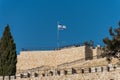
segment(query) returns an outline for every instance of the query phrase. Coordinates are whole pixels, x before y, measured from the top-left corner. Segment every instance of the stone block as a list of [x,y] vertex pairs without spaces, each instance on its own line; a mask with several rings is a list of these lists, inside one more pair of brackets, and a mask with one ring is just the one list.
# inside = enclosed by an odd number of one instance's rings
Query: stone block
[[64,70],[60,70],[60,75],[64,75]]
[[10,80],[15,80],[15,76],[10,76]]
[[101,72],[102,71],[101,67],[96,67],[97,71],[97,72]]
[[109,71],[113,71],[114,69],[114,67],[112,65],[110,68],[109,66]]
[[76,69],[76,73],[79,74],[81,73],[81,69]]
[[95,67],[92,67],[91,70],[91,72],[96,72],[95,69]]
[[60,70],[60,75],[67,75],[68,73],[68,71],[66,70]]
[[70,69],[67,69],[67,74],[72,74],[72,68],[68,68]]
[[84,73],[89,73],[89,68],[85,68],[84,71]]
[[108,71],[107,66],[102,66],[103,70],[103,72],[104,72]]
[[0,80],[3,80],[3,76],[0,76]]
[[23,74],[16,74],[16,79],[21,79],[22,75]]
[[4,79],[5,80],[9,80],[10,77],[9,76],[5,76]]

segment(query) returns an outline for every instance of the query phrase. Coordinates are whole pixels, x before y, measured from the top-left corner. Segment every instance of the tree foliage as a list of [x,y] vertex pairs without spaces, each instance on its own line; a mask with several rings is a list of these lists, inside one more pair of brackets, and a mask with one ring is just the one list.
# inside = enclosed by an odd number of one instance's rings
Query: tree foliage
[[83,43],[85,46],[89,46],[93,47],[94,45],[94,41],[90,40],[91,41],[86,41]]
[[14,40],[11,34],[9,25],[8,24],[5,28],[4,33],[3,31],[3,35],[0,41],[0,75],[4,75],[2,76],[9,75],[15,75],[16,71],[17,56],[16,51],[16,43],[15,45]]
[[120,22],[118,23],[119,27],[115,29],[114,29],[111,27],[110,26],[109,33],[111,37],[111,38],[106,37],[106,38],[103,39],[103,41],[105,44],[106,45],[104,49],[105,55],[106,56],[108,61],[111,61],[112,57],[114,57],[120,59]]

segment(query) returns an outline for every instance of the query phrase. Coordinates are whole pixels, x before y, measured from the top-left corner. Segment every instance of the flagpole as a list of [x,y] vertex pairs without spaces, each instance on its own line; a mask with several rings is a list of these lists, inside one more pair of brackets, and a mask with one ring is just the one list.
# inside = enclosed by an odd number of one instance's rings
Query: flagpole
[[59,51],[59,45],[60,47],[59,40],[59,27],[58,29],[59,22],[57,22],[57,48]]

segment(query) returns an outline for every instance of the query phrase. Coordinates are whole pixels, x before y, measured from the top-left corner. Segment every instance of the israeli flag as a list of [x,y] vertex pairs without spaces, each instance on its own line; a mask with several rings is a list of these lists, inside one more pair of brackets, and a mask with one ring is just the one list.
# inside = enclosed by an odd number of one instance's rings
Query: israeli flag
[[58,30],[65,30],[66,28],[66,26],[64,25],[58,24]]

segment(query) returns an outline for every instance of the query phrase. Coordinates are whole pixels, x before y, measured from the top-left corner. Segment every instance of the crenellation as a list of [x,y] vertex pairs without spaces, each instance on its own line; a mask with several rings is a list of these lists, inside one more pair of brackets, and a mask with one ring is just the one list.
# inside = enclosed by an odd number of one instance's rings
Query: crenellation
[[[97,78],[94,79],[102,78],[101,77],[102,75],[100,74],[106,73],[106,75],[115,74],[115,70],[112,70],[114,66],[114,65],[110,67],[110,73],[108,69],[107,70],[108,66],[104,66],[95,67],[85,68],[81,68],[81,73],[79,73],[79,74],[75,72],[76,73],[73,73],[73,69],[75,70],[77,69],[71,68],[65,69],[61,69],[60,71],[60,75],[56,77],[59,78],[62,76],[66,77],[63,75],[69,76],[70,75],[74,75],[74,76],[78,75],[82,75],[85,76],[81,78],[85,78],[85,80],[89,78],[91,80],[93,79],[93,75],[91,74],[97,75]],[[49,78],[53,76],[56,78],[55,71],[56,73],[56,69],[52,70],[45,71],[42,75],[43,76],[34,76],[36,75],[30,74],[33,75],[33,76],[28,77],[28,74],[26,73],[21,74],[21,78],[26,78],[26,79],[31,77],[34,78],[36,77],[41,78],[47,77],[47,79],[45,80],[51,80]],[[108,77],[111,79],[111,78],[115,79],[117,77],[109,77],[109,76],[105,78],[105,80],[107,80]],[[117,69],[116,67],[116,70],[118,73]],[[101,70],[102,68],[103,67],[103,70]],[[19,76],[15,76],[18,77],[19,79]],[[62,78],[61,80],[63,80]]]

